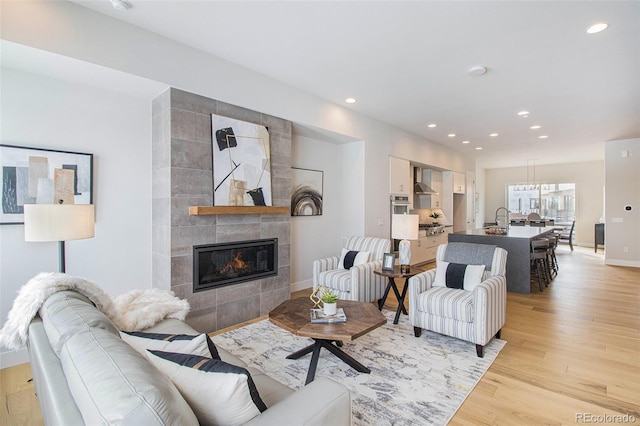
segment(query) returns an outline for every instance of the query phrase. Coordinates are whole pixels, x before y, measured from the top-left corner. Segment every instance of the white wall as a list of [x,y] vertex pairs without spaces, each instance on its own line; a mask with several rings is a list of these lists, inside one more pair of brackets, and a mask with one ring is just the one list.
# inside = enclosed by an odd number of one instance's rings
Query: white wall
[[[363,215],[359,223],[364,224],[364,233],[373,236],[385,236],[388,232],[388,186],[389,178],[388,156],[392,155],[440,168],[462,172],[473,169],[473,162],[457,152],[358,114],[356,105],[347,109],[221,59],[74,4],[67,2],[32,1],[28,2],[1,2],[2,38],[7,40],[97,64],[166,84],[180,89],[276,116],[298,123],[324,129],[365,142],[363,173],[358,179],[366,185],[362,197],[364,204],[359,207]],[[380,218],[386,223],[378,225]]]
[[340,165],[339,161],[340,145],[294,134],[292,140],[292,152],[291,163],[292,167],[323,171],[323,214],[318,216],[292,217],[290,222],[291,266],[291,283],[292,291],[312,287],[312,261],[318,258],[334,255],[335,249],[335,242],[338,238],[340,223]]
[[343,236],[364,235],[364,226],[362,219],[364,184],[363,174],[364,156],[364,143],[360,141],[345,143],[338,143],[294,134],[292,141],[292,167],[323,171],[323,214],[319,216],[291,217],[291,287],[293,291],[312,287],[312,260],[339,255]]
[[[605,263],[610,265],[631,266],[640,267],[640,139],[628,139],[626,140],[608,141],[605,145],[605,163],[606,167],[605,180]],[[625,210],[625,206],[632,206],[632,211]]]
[[[604,161],[576,163],[536,166],[536,180],[540,182],[559,183],[576,183],[576,217],[575,240],[578,245],[593,246],[594,242],[594,224],[598,223],[603,213],[604,204],[603,197],[604,175]],[[495,217],[495,212],[498,207],[506,207],[506,185],[511,184],[525,182],[527,174],[526,166],[517,168],[487,169],[485,173],[485,221],[492,222]]]
[[[439,168],[462,172],[473,169],[473,162],[459,153],[357,113],[357,106],[347,108],[337,105],[221,59],[69,2],[31,1],[27,2],[0,2],[2,39],[122,72],[313,127],[348,136],[357,141],[340,146],[339,176],[350,186],[340,192],[339,208],[347,211],[336,235],[365,235],[389,237],[389,171],[388,156],[392,155]],[[110,292],[117,293],[124,289],[148,287],[150,278],[150,161],[150,112],[147,103],[129,97],[86,88],[69,90],[61,83],[66,89],[59,92],[62,109],[55,103],[36,104],[51,95],[45,90],[29,107],[21,110],[20,118],[41,114],[53,122],[54,135],[45,130],[39,139],[28,134],[40,128],[21,129],[21,137],[34,146],[48,146],[96,153],[96,197],[97,219],[95,240],[69,243],[69,272],[93,277]],[[292,240],[291,251],[308,250],[315,259],[326,249],[311,245],[295,246]],[[32,252],[12,252],[13,262],[30,265]],[[88,264],[79,267],[73,245],[80,246]],[[25,280],[14,272],[7,279],[20,284]],[[55,259],[41,268],[55,268]],[[145,268],[131,271],[133,262]],[[6,236],[16,241],[20,238],[16,235]],[[57,255],[52,244],[52,259]],[[72,124],[62,128],[67,121]]]
[[[136,288],[149,288],[151,284],[151,108],[150,101],[13,70],[1,69],[1,120],[2,124],[1,143],[21,146],[94,153],[94,203],[96,207],[95,239],[69,241],[66,245],[66,261],[67,273],[84,277],[97,283],[108,293],[115,296]],[[24,242],[24,225],[1,225],[0,230],[0,318],[4,321],[19,288],[29,279],[41,271],[58,271],[58,246],[56,242],[46,243]],[[11,354],[0,357],[1,365],[13,364]]]
[[[366,162],[370,148],[368,143],[360,140],[341,145],[337,159],[340,165],[340,203],[337,207],[340,217],[338,229],[340,236],[337,247],[342,247],[342,237],[363,235],[374,236],[388,236],[389,226],[379,225],[375,233],[371,231],[372,227],[367,227],[363,218],[366,218],[366,204],[368,193],[377,200],[383,198],[386,202],[386,209],[384,213],[388,213],[389,206],[388,195],[388,179],[386,187],[375,189],[368,186],[366,180]],[[388,162],[386,166],[388,172]],[[383,217],[385,215],[377,214]]]

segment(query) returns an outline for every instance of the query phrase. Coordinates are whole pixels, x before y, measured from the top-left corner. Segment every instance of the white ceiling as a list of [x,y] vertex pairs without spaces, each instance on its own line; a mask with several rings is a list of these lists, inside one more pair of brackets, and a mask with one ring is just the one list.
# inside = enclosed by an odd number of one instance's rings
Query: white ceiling
[[65,56],[29,47],[4,40],[0,40],[0,63],[3,68],[32,73],[69,82],[116,92],[143,99],[153,99],[165,90],[167,85],[119,71]]
[[[125,13],[114,10],[108,0],[77,1],[79,4],[207,52],[425,138],[475,156],[481,168],[525,166],[530,159],[540,164],[598,160],[604,158],[604,141],[640,136],[640,1],[374,1],[360,2],[256,1],[170,1],[130,0],[134,7]],[[611,24],[603,33],[588,35],[585,28],[600,20]],[[488,73],[480,77],[469,76],[468,69],[477,63],[488,67]],[[359,102],[347,106],[343,99],[353,95]],[[530,110],[529,118],[518,118],[517,111]],[[528,128],[535,124],[543,126],[539,131]],[[438,124],[434,130],[426,126],[431,122]],[[499,137],[489,137],[495,131]]]

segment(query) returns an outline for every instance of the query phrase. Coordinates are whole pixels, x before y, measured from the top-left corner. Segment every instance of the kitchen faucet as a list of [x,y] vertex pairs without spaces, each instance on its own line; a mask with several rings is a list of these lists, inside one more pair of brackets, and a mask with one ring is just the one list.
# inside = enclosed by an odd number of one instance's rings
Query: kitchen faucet
[[[509,226],[509,212],[507,208],[503,207],[499,207],[496,211],[495,216],[495,221],[498,226],[501,226],[499,219],[504,216],[504,226],[507,230]],[[501,216],[499,213],[502,210],[504,210],[505,214]]]

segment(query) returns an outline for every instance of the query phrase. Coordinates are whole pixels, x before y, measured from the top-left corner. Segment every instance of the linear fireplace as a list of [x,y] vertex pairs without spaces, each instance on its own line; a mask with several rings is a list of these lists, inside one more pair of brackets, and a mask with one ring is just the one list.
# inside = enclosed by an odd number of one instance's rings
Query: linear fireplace
[[225,286],[240,282],[253,280],[269,276],[277,275],[278,267],[277,238],[266,239],[224,243],[193,246],[194,270],[193,291],[196,292]]

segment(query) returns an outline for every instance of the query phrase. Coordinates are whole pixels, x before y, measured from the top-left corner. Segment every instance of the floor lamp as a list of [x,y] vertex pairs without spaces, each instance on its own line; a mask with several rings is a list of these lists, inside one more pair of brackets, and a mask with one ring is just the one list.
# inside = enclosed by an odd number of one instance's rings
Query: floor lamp
[[418,240],[419,220],[419,215],[403,214],[393,214],[392,219],[392,238],[401,240],[399,243],[399,257],[400,269],[402,273],[410,273],[410,268],[411,252],[409,240]]
[[25,242],[42,242],[59,241],[59,271],[65,273],[65,241],[90,238],[94,238],[94,205],[90,204],[24,204]]

